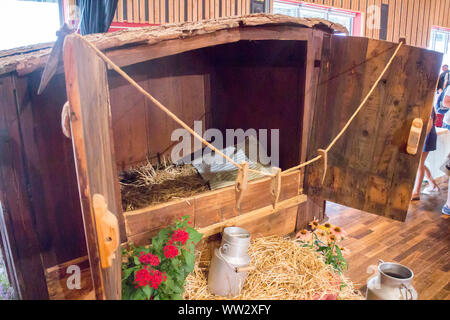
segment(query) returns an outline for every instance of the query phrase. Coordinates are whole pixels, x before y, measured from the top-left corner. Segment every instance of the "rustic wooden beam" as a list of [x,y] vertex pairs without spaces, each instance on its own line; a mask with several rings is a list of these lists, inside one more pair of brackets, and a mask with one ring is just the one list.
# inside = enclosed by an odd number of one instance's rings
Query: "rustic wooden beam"
[[258,209],[242,215],[225,220],[207,227],[198,229],[199,232],[202,233],[204,238],[221,232],[224,227],[234,225],[238,226],[242,224],[251,222],[271,215],[281,210],[297,206],[302,203],[306,201],[307,197],[306,195],[299,195],[284,201],[279,202],[276,209],[271,205]]
[[[235,191],[233,186],[207,192],[184,199],[176,200],[166,203],[158,204],[144,208],[124,213],[125,222],[128,241],[136,242],[151,238],[160,229],[169,226],[174,220],[188,214],[194,222],[195,228],[202,228],[235,217],[242,215],[267,206],[272,206],[271,189],[271,178],[263,178],[248,182],[248,188],[242,200],[241,208],[238,211],[235,206]],[[299,176],[299,172],[294,172],[281,177],[281,190],[279,198],[279,202],[296,197],[298,194]]]
[[[189,51],[201,48],[208,47],[245,40],[253,41],[262,40],[292,40],[303,41],[312,40],[311,36],[314,30],[307,28],[301,28],[290,26],[260,26],[249,28],[240,28],[220,30],[213,33],[208,33],[188,38],[178,38],[155,43],[146,43],[125,49],[121,48],[106,51],[106,55],[116,64],[121,67],[180,53]],[[324,32],[315,30],[316,35]]]

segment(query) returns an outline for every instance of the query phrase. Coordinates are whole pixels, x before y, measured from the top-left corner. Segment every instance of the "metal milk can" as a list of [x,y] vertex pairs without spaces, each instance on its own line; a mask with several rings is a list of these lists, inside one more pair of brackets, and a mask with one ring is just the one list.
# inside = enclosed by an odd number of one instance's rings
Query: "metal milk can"
[[417,300],[418,296],[416,291],[411,284],[414,275],[412,270],[409,268],[400,264],[391,262],[385,262],[379,259],[378,274],[368,280],[367,286],[366,299],[369,300]]
[[248,273],[246,272],[254,268],[249,267],[251,258],[248,254],[248,250],[250,243],[250,233],[245,229],[237,227],[226,227],[223,232],[221,246],[215,249],[214,254],[212,258],[208,276],[208,286],[211,293],[222,296],[235,296],[239,294],[243,286]]

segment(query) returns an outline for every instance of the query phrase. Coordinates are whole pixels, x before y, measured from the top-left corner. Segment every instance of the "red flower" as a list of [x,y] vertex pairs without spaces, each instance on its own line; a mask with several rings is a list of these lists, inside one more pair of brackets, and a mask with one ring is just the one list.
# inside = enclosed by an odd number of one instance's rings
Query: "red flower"
[[158,266],[160,262],[159,257],[150,253],[142,255],[143,252],[141,252],[141,256],[139,257],[139,261],[144,264],[149,264],[153,266]]
[[163,280],[163,276],[161,272],[159,270],[155,270],[153,269],[151,270],[150,271],[151,277],[150,286],[154,288],[154,289],[158,289],[158,288]]
[[144,268],[139,270],[135,273],[135,278],[134,283],[138,284],[136,285],[142,287],[143,287],[149,284],[150,280],[150,274],[148,270]]
[[164,253],[167,259],[168,258],[173,258],[177,256],[179,252],[177,247],[169,244],[163,248]]
[[149,285],[154,289],[158,289],[161,283],[167,279],[167,277],[165,273],[161,273],[161,271],[153,269],[149,270],[148,271],[145,267],[136,272],[135,277],[135,281],[133,282],[137,284],[137,286],[142,287]]
[[181,244],[185,244],[186,242],[189,238],[189,233],[181,229],[177,229],[179,230],[175,230],[172,236],[172,241],[177,241],[181,243]]

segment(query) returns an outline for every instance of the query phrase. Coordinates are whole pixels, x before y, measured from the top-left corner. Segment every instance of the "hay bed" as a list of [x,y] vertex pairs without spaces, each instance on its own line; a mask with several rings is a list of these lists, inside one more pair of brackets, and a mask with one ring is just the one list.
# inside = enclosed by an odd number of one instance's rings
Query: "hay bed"
[[155,204],[169,201],[175,199],[189,197],[202,192],[209,190],[207,183],[202,178],[191,164],[177,165],[166,161],[163,165],[153,166],[150,162],[146,162],[128,170],[121,172],[119,176],[123,210],[128,211],[134,210]]
[[[220,299],[241,300],[298,300],[325,299],[333,297],[344,300],[359,300],[363,299],[362,295],[357,291],[349,280],[337,274],[330,265],[325,264],[321,255],[311,249],[302,247],[293,240],[273,236],[254,240],[250,246],[249,253],[252,259],[252,265],[256,265],[256,270],[249,272],[245,285],[240,295],[229,298],[212,295],[207,288],[207,276],[209,261],[202,261],[201,256],[197,259],[194,271],[186,280],[184,299],[192,300],[216,300]],[[344,284],[340,290],[340,283]]]

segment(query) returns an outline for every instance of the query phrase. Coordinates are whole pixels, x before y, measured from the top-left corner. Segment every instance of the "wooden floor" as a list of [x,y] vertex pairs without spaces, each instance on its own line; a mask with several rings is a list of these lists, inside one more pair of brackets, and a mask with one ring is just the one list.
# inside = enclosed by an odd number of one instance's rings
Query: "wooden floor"
[[327,214],[331,223],[343,227],[348,236],[342,243],[352,251],[348,258],[349,268],[346,274],[365,295],[365,285],[371,274],[366,271],[370,265],[377,265],[378,259],[400,263],[410,267],[414,273],[413,285],[418,292],[420,299],[427,300],[431,299],[450,300],[450,217],[441,214],[441,207],[446,202],[447,186],[444,182],[441,186],[441,191],[439,195],[431,196],[421,195],[422,199],[411,204],[406,221],[402,222],[395,221],[342,206],[332,203],[327,203]]

